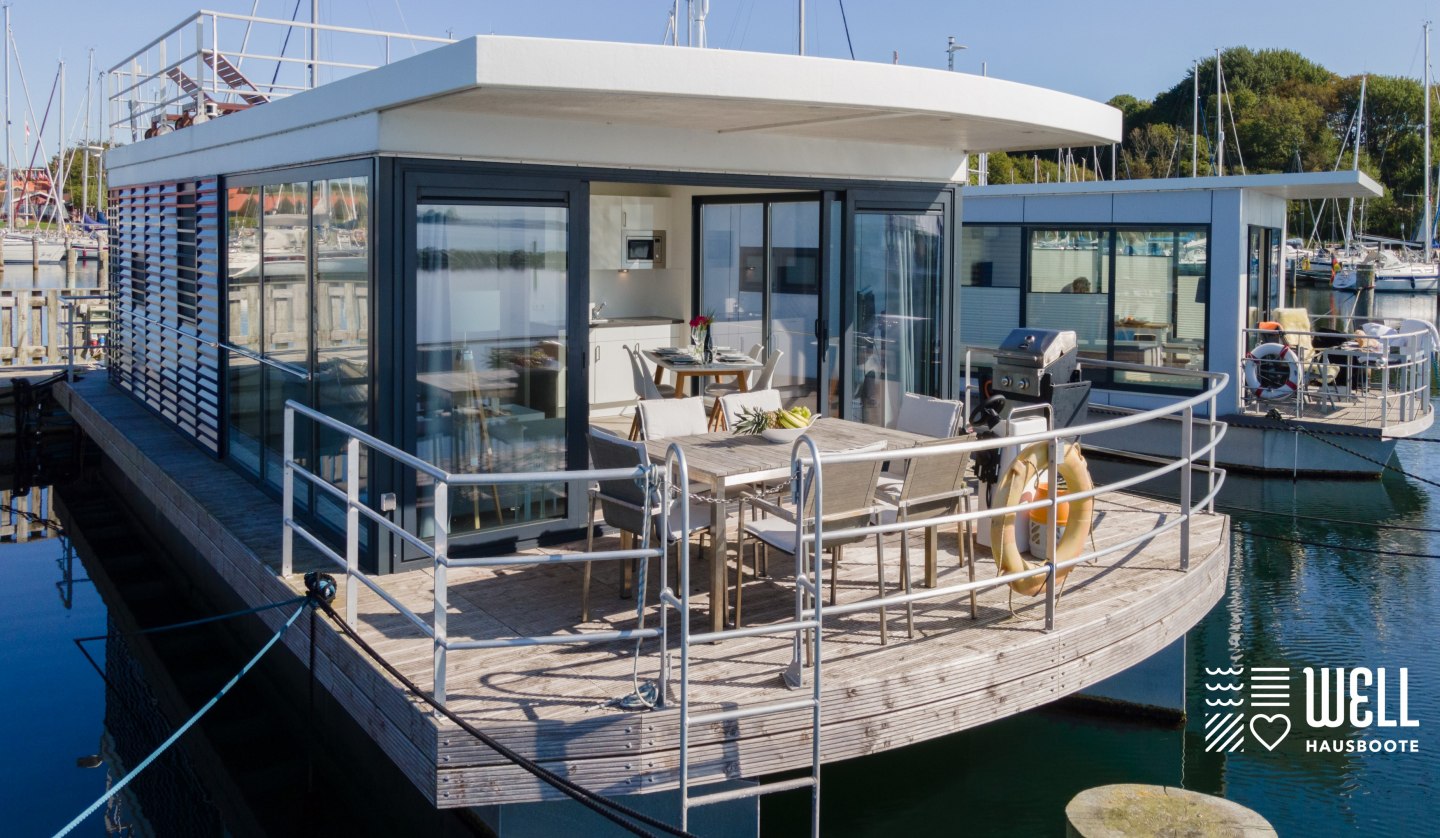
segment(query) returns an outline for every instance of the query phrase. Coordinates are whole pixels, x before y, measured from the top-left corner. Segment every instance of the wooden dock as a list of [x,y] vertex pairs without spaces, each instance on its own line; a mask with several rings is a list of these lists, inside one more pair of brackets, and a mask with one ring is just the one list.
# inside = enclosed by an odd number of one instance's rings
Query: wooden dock
[[[1192,522],[1190,570],[1180,571],[1178,527],[1146,545],[1075,570],[1063,591],[1053,632],[1043,632],[1043,600],[1016,600],[1012,615],[1005,587],[980,595],[978,619],[970,619],[968,598],[923,601],[915,609],[916,637],[906,640],[903,608],[889,611],[890,643],[881,645],[878,614],[866,612],[825,620],[823,753],[827,762],[890,749],[986,723],[1060,698],[1128,668],[1177,640],[1213,606],[1225,589],[1230,543],[1227,517],[1207,514]],[[504,743],[597,792],[613,796],[675,787],[678,762],[678,708],[628,713],[607,704],[632,690],[634,643],[451,652],[448,678],[450,707]],[[280,504],[190,443],[98,376],[58,388],[61,402],[164,519],[244,601],[259,605],[293,595],[316,556],[298,554],[296,576],[280,579]],[[328,624],[316,636],[316,676],[421,790],[440,808],[555,799],[560,796],[433,713],[405,692]],[[450,571],[449,636],[453,639],[634,627],[634,601],[619,599],[619,565],[597,566],[590,624],[578,625],[580,568],[561,565]],[[692,775],[698,782],[763,775],[809,765],[809,711],[758,717],[692,731]],[[698,710],[742,706],[790,697],[779,676],[790,659],[790,639],[781,637],[734,640],[694,650],[691,670]],[[361,588],[357,615],[360,634],[421,687],[431,686],[432,644],[377,596]],[[1175,506],[1118,495],[1097,505],[1095,544],[1118,543],[1176,514]],[[746,623],[785,619],[793,613],[789,565],[772,555],[772,580],[746,579]],[[874,555],[854,548],[841,566],[840,601],[873,597],[877,582]],[[387,591],[424,616],[431,608],[433,576],[418,570],[383,578]],[[941,585],[969,578],[958,562],[954,529],[939,538]],[[655,640],[642,649],[638,677],[653,680],[661,665]],[[899,583],[899,537],[890,537],[884,562],[891,591]],[[284,644],[303,661],[309,651],[304,633],[287,633]],[[702,607],[706,562],[696,556],[691,574]],[[994,565],[981,547],[976,578],[994,576]],[[652,567],[648,622],[658,619]],[[283,616],[271,611],[262,617],[273,627]],[[917,581],[920,549],[911,549]],[[704,631],[702,613],[692,625]]]

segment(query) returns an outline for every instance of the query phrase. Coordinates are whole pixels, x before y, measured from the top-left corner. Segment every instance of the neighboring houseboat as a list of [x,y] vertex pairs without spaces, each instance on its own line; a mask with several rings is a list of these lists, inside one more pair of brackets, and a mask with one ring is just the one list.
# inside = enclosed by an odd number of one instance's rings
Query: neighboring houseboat
[[[959,298],[963,340],[974,347],[995,347],[1013,326],[1070,327],[1078,331],[1082,356],[1170,369],[1205,370],[1228,373],[1231,383],[1214,404],[1215,415],[1231,427],[1216,456],[1224,466],[1254,471],[1377,477],[1399,439],[1422,432],[1434,421],[1429,389],[1434,350],[1433,328],[1420,320],[1381,324],[1378,318],[1309,315],[1284,305],[1291,298],[1281,257],[1288,200],[1377,197],[1383,189],[1363,172],[1335,172],[1156,180],[993,186],[965,190]],[[1154,407],[1200,385],[1159,372],[1093,369],[1092,414],[1104,416]],[[1175,440],[1146,440],[1144,430],[1110,438],[1116,447],[1174,455]]]
[[[1054,91],[977,76],[849,60],[482,35],[320,86],[281,96],[276,86],[238,84],[211,50],[216,14],[203,11],[154,43],[182,62],[153,61],[154,45],[112,69],[112,127],[126,141],[108,152],[115,324],[109,378],[62,387],[60,399],[121,466],[135,501],[232,595],[254,606],[290,595],[311,567],[341,574],[345,619],[434,700],[554,771],[607,796],[680,791],[679,824],[701,803],[741,807],[734,821],[696,831],[754,832],[758,793],[818,784],[818,774],[757,787],[755,779],[942,736],[1094,687],[1165,650],[1165,698],[1145,702],[1182,709],[1183,636],[1223,593],[1229,560],[1229,521],[1209,507],[1224,477],[1202,461],[1223,425],[1174,425],[1196,434],[1177,466],[1210,488],[1176,507],[1097,487],[1092,540],[1077,539],[1093,498],[1037,501],[1070,537],[1050,549],[1067,567],[975,550],[967,524],[1017,523],[1014,508],[953,513],[942,531],[892,516],[875,535],[874,561],[832,559],[823,632],[815,568],[789,575],[774,549],[761,570],[725,549],[727,527],[746,523],[726,502],[725,479],[785,480],[793,464],[787,446],[693,459],[692,475],[708,469],[711,545],[702,556],[681,537],[681,582],[621,602],[620,558],[657,558],[655,547],[615,551],[614,529],[586,547],[590,423],[616,418],[644,390],[627,351],[684,343],[687,319],[710,314],[715,343],[770,347],[773,385],[787,404],[812,406],[845,439],[922,440],[893,429],[907,394],[962,399],[965,346],[990,334],[966,320],[960,186],[972,152],[1115,142],[1121,134],[1118,110]],[[398,688],[352,641],[322,622],[312,660],[320,682],[437,807],[505,807],[501,831],[525,830],[526,804],[561,796]],[[1076,437],[1165,419],[1194,405],[1181,401],[1154,414],[1027,437],[1078,478]],[[970,454],[1005,444],[960,436],[954,421],[938,431],[954,484]],[[888,582],[912,550],[927,554],[925,585],[903,603]],[[642,651],[644,672],[659,672],[658,710],[625,712]],[[1198,400],[1218,393],[1226,376],[1185,368]],[[575,620],[592,563],[597,580],[590,620]],[[691,634],[690,608],[708,610],[710,632]],[[141,139],[147,121],[169,122],[188,126]],[[303,662],[310,647],[292,633],[284,641]],[[786,690],[803,670],[813,698]],[[800,661],[801,643],[814,643],[813,672]],[[743,587],[750,631],[738,623]],[[884,451],[898,464],[914,449]]]

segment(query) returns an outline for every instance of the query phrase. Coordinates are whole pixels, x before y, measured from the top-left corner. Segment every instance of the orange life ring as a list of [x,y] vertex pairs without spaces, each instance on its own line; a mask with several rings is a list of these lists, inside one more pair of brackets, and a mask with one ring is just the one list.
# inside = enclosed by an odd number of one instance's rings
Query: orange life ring
[[[1026,447],[1015,459],[997,487],[993,508],[1013,506],[1022,502],[1022,496],[1031,480],[1049,468],[1049,442],[1039,442]],[[1048,563],[1023,558],[1014,532],[1018,513],[1010,512],[991,519],[991,543],[998,574],[1003,575],[1041,567]],[[1058,508],[1068,508],[1068,517],[1056,545],[1056,554],[1051,561],[1061,563],[1079,556],[1091,531],[1094,502],[1093,496],[1074,501],[1067,501]],[[1065,481],[1069,494],[1082,493],[1093,489],[1094,485],[1079,443],[1066,445],[1064,459],[1057,465],[1057,472]],[[1011,590],[1022,595],[1035,595],[1045,591],[1046,576],[1035,576],[1010,582]],[[1056,572],[1056,586],[1065,580],[1071,569],[1067,567]]]

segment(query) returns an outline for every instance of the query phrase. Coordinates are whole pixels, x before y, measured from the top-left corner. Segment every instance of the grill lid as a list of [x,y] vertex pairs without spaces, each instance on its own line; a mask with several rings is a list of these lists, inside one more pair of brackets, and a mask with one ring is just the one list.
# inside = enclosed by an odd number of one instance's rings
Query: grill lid
[[1004,340],[994,354],[998,362],[1041,369],[1050,367],[1067,354],[1075,351],[1077,347],[1076,333],[1072,330],[1061,330],[1034,328],[1015,328]]

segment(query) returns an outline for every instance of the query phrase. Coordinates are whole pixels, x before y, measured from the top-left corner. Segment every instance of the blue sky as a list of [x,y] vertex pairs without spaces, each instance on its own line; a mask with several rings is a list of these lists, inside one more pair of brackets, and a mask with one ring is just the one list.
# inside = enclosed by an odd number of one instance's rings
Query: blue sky
[[[845,0],[856,59],[889,62],[896,52],[905,65],[945,67],[947,35],[970,48],[956,55],[958,70],[978,73],[984,61],[992,75],[1104,100],[1120,92],[1149,98],[1180,79],[1192,59],[1212,54],[1215,47],[1291,48],[1341,74],[1373,73],[1419,76],[1422,64],[1421,23],[1440,14],[1440,0],[1373,0],[1363,3],[1311,0],[1303,5],[1263,0],[1180,3],[1173,0],[1093,0],[1087,3],[1016,0],[986,3],[937,0]],[[455,37],[486,33],[659,43],[664,33],[670,0],[320,0],[322,22]],[[44,100],[60,57],[67,59],[69,120],[81,111],[87,51],[93,46],[97,71],[108,67],[199,8],[202,0],[12,0],[12,23],[33,99]],[[708,37],[711,47],[783,52],[796,50],[797,4],[792,0],[711,0]],[[849,57],[837,0],[808,0],[807,53]],[[12,70],[12,141],[17,153],[23,140],[23,107],[17,74]],[[259,0],[259,15],[289,19],[297,0]],[[248,14],[253,0],[203,0],[205,8]],[[1440,37],[1436,38],[1432,66],[1440,62]],[[311,0],[300,0],[301,16],[307,15]]]

